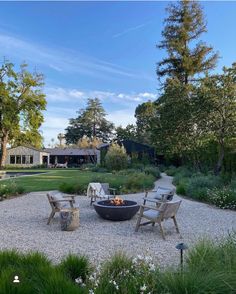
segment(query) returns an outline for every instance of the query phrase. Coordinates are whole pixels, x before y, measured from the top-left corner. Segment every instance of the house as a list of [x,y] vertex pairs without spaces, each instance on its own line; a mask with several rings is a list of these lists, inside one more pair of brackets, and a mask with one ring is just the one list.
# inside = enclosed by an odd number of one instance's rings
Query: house
[[40,165],[44,164],[48,166],[50,165],[67,166],[71,166],[76,167],[82,164],[89,163],[100,163],[100,151],[96,149],[88,149],[72,148],[68,147],[64,148],[55,148],[37,149],[32,147],[22,146],[16,146],[18,147],[9,148],[7,151],[7,156],[6,160],[5,165],[10,165],[20,167],[28,167]]
[[48,164],[50,155],[47,151],[34,148],[35,147],[20,146],[16,146],[18,147],[8,148],[7,151],[7,155],[5,165],[10,165],[20,167],[29,167],[44,164]]
[[63,164],[67,163],[68,166],[73,167],[79,166],[79,165],[88,163],[92,163],[97,164],[95,163],[100,163],[100,151],[96,149],[89,149],[73,148],[67,147],[65,148],[47,148],[44,150],[50,154],[50,156],[49,163],[53,165],[58,164]]

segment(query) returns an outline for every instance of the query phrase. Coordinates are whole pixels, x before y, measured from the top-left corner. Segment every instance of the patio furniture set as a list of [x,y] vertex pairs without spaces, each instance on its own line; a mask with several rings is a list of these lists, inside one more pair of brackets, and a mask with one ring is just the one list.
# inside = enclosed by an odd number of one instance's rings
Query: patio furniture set
[[[181,200],[175,200],[173,199],[175,191],[169,188],[159,187],[155,190],[145,192],[145,196],[141,205],[134,201],[128,200],[124,200],[115,195],[115,189],[109,187],[109,184],[105,183],[89,183],[87,190],[87,195],[90,199],[90,203],[95,209],[99,216],[105,219],[115,221],[122,221],[131,219],[139,210],[135,231],[139,230],[140,226],[144,226],[150,224],[155,227],[156,222],[159,226],[162,237],[165,241],[165,236],[162,223],[168,219],[172,219],[177,233],[179,233],[178,223],[177,225],[176,215],[181,204]],[[57,191],[50,191],[47,195],[52,210],[47,223],[49,225],[56,212],[60,212],[61,230],[75,230],[79,225],[79,207],[75,202],[74,196],[69,196]],[[148,221],[143,222],[144,218]]]

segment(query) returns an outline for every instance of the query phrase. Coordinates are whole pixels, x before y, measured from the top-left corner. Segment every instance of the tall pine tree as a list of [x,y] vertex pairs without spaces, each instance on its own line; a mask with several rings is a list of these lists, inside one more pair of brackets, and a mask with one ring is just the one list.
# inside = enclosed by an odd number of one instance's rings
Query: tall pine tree
[[88,138],[95,137],[100,139],[105,142],[108,141],[112,132],[114,127],[112,123],[105,119],[106,114],[104,109],[99,99],[95,98],[96,99],[88,99],[86,108],[78,111],[78,118],[70,118],[70,125],[66,129],[65,137],[67,144],[76,144],[79,139],[83,138],[83,136],[87,136]]
[[207,45],[203,42],[198,40],[202,33],[206,32],[206,24],[201,7],[196,1],[183,0],[176,3],[171,3],[167,9],[169,15],[165,20],[164,30],[162,32],[163,40],[157,46],[157,48],[166,50],[167,56],[161,61],[157,63],[157,75],[160,79],[164,77],[178,79],[181,83],[186,84],[192,81],[195,76],[214,68],[218,57],[217,53],[213,53],[212,47]]

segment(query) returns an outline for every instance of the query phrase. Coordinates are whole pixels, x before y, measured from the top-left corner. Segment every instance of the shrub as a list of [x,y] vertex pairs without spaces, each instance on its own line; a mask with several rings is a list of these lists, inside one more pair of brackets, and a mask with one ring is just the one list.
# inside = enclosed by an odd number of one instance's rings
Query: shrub
[[134,192],[147,189],[152,188],[155,180],[154,176],[145,174],[146,173],[135,173],[133,174],[128,176],[125,183],[125,191],[123,192],[127,192],[131,191]]
[[177,167],[173,166],[169,166],[171,167],[167,167],[169,168],[165,170],[165,173],[169,176],[174,176],[177,172],[178,171]]
[[183,182],[182,182],[178,184],[176,188],[176,193],[180,195],[186,195],[186,189],[187,185]]
[[130,169],[123,169],[119,171],[116,172],[116,174],[121,175],[127,175],[132,174],[138,172],[138,170],[133,168],[128,168]]
[[218,207],[224,209],[236,209],[236,191],[228,187],[225,187],[221,188],[217,188],[209,190],[208,191],[207,193],[209,198],[209,201]]
[[128,157],[125,149],[124,146],[121,146],[116,143],[112,143],[109,148],[107,153],[105,157],[105,163],[106,167],[110,170],[119,170],[123,169],[127,166],[128,162]]
[[87,188],[87,184],[83,184],[79,183],[76,184],[68,183],[63,182],[59,187],[59,191],[64,192],[62,193],[73,194],[84,195]]
[[151,166],[147,166],[149,167],[145,167],[144,170],[145,174],[149,175],[149,174],[154,176],[157,180],[158,179],[161,177],[160,172],[160,171],[157,167]]
[[192,171],[191,171],[185,167],[178,167],[174,175],[173,184],[176,185],[177,185],[185,179],[191,177],[192,177],[193,174]]
[[145,166],[144,165],[143,163],[133,163],[131,164],[131,168],[132,168],[136,170],[143,171]]
[[97,172],[104,173],[108,172],[107,168],[103,167],[99,166],[101,165],[96,165],[92,167],[89,169],[89,170],[93,172]]
[[207,201],[208,201],[208,195],[207,193],[208,189],[211,189],[222,186],[222,183],[220,178],[215,176],[210,176],[212,175],[207,176],[201,175],[202,176],[198,176],[190,178],[186,189],[186,195],[198,200]]
[[112,257],[110,261],[108,261],[104,264],[100,275],[99,280],[98,286],[95,293],[98,294],[119,293],[125,294],[148,293],[153,293],[153,285],[155,273],[155,267],[152,261],[149,257],[139,256],[136,258],[132,259],[122,254],[117,254]]
[[10,196],[16,196],[21,194],[25,191],[23,187],[16,184],[16,182],[12,180],[10,180],[6,183],[2,184],[0,184],[0,200],[1,200]]
[[58,266],[58,270],[62,272],[62,273],[73,281],[75,281],[75,279],[79,277],[81,278],[84,283],[86,279],[91,270],[91,268],[89,262],[87,258],[83,256],[78,257],[78,256],[71,254],[70,254],[65,258],[64,258]]
[[[58,271],[44,255],[36,252],[27,254],[22,254],[15,251],[7,251],[3,252],[0,252],[0,294],[17,293],[23,294],[40,293],[58,293],[56,294],[71,293],[73,294],[78,293],[85,293],[82,290],[69,280],[63,272]],[[12,283],[13,279],[15,275],[19,276],[20,283],[18,284]]]

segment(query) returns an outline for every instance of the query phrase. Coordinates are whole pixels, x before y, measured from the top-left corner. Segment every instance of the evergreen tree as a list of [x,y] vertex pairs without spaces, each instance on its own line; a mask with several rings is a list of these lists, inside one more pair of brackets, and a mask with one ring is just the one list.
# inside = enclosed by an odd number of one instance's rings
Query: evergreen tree
[[112,133],[113,128],[114,128],[112,123],[105,119],[106,114],[104,109],[99,99],[95,98],[96,99],[88,99],[86,108],[78,111],[78,117],[74,119],[75,118],[70,118],[70,125],[66,129],[65,137],[67,144],[77,144],[78,140],[86,136],[89,138],[94,137],[98,138],[104,141],[104,142],[108,141]]
[[167,57],[165,58],[157,64],[157,74],[159,78],[165,77],[177,79],[183,84],[187,84],[192,81],[195,75],[203,73],[214,68],[218,57],[218,55],[212,52],[212,48],[201,41],[196,43],[199,38],[206,30],[206,24],[201,7],[198,2],[187,0],[183,0],[179,2],[171,3],[167,9],[169,15],[165,20],[165,26],[162,32],[163,39],[157,47],[160,49],[165,49],[167,53]]
[[137,129],[137,140],[142,143],[145,143],[150,144],[151,142],[151,138],[150,140],[151,135],[152,125],[152,121],[156,114],[156,108],[155,104],[151,101],[147,101],[147,102],[141,104],[136,107],[135,112],[136,121]]
[[132,124],[129,124],[125,127],[119,126],[115,129],[116,133],[116,140],[120,141],[125,140],[136,140],[137,138],[136,126]]

